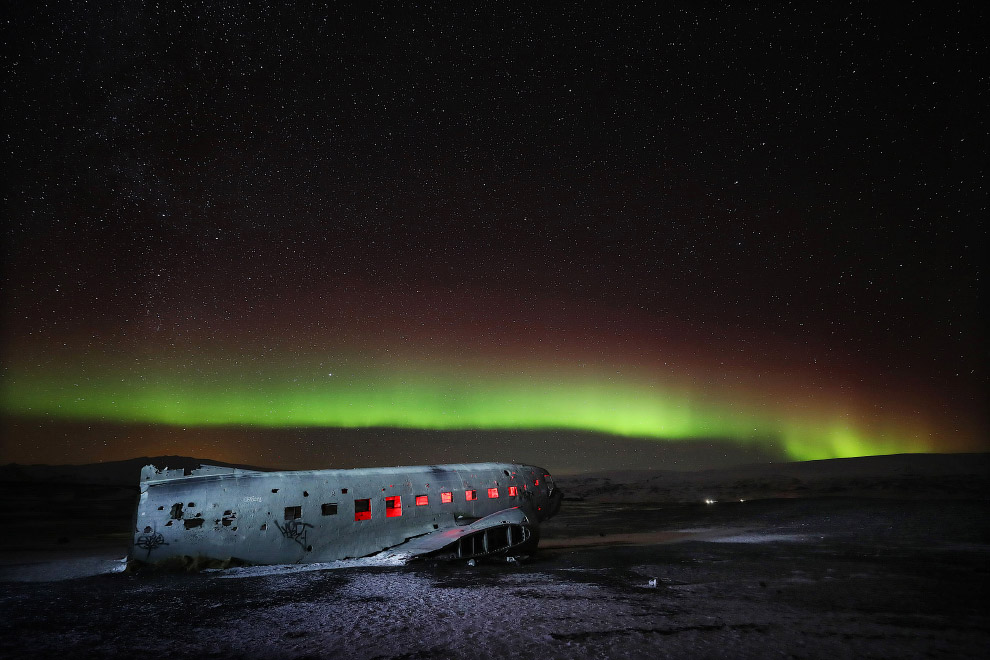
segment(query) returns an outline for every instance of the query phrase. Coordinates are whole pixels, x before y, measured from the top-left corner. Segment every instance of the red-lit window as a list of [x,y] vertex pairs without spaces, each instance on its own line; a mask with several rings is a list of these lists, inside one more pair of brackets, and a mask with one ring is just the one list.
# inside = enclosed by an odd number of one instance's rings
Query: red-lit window
[[488,497],[491,499],[495,499],[499,497],[498,490],[497,488],[489,488],[488,491]]
[[539,479],[535,479],[534,481],[534,485],[537,486],[539,486]]
[[418,506],[424,506],[429,504],[429,499],[427,495],[417,495],[415,499],[415,504]]
[[386,517],[398,517],[402,515],[402,508],[400,496],[390,496],[385,498]]
[[354,501],[355,509],[355,521],[370,520],[371,518],[371,508],[370,499],[357,499]]
[[508,496],[513,497],[517,497],[518,495],[518,488],[515,486],[508,486]]
[[441,495],[441,502],[444,503],[452,503],[452,493],[450,492],[442,492]]
[[467,502],[468,501],[477,500],[477,491],[475,490],[467,490],[465,493]]

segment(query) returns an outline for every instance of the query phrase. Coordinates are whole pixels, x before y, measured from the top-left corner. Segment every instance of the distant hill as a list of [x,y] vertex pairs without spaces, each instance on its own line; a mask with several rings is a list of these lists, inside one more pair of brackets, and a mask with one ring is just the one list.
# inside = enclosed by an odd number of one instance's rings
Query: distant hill
[[[731,468],[690,472],[657,470],[600,472],[556,477],[557,482],[568,498],[607,502],[698,501],[710,498],[727,500],[792,497],[848,496],[957,499],[971,498],[990,499],[990,453],[972,454],[906,454],[781,463],[763,463]],[[204,464],[264,471],[269,468],[180,456],[157,456],[82,465],[27,465],[11,464],[0,466],[0,482],[11,482],[114,485],[137,488],[141,468],[146,465],[192,470]]]
[[725,500],[837,496],[878,497],[920,499],[990,499],[990,453],[970,454],[905,454],[848,458],[801,462],[757,464],[724,469],[689,472],[644,470],[590,473],[556,478],[566,498],[605,502],[636,502]]
[[48,465],[42,464],[24,465],[13,463],[0,466],[0,481],[15,482],[59,482],[69,484],[99,484],[132,486],[137,487],[142,467],[152,465],[163,468],[191,470],[207,464],[253,470],[270,471],[267,468],[173,455],[174,456],[141,457],[124,460],[80,465]]

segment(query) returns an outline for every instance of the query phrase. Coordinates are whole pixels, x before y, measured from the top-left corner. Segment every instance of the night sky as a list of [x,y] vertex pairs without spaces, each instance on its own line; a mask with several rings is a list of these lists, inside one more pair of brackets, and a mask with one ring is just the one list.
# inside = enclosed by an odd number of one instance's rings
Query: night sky
[[365,2],[348,9],[295,10],[276,2],[152,3],[99,2],[9,6],[3,76],[5,134],[2,439],[0,462],[82,463],[168,453],[295,468],[499,459],[531,461],[551,469],[708,467],[752,460],[800,460],[904,452],[987,451],[986,354],[980,261],[985,252],[988,75],[984,12],[967,3],[903,3],[895,13],[867,3],[705,10],[661,4],[427,3],[399,10]]

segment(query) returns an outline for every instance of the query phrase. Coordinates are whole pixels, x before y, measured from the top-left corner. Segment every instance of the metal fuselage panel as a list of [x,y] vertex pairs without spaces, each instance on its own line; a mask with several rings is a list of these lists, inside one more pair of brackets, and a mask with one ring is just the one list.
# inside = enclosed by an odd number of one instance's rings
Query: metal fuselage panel
[[[507,463],[484,463],[343,470],[275,472],[260,472],[205,466],[186,477],[179,471],[160,472],[149,466],[143,470],[131,558],[149,563],[182,556],[234,559],[256,564],[321,562],[369,555],[418,536],[449,528],[515,506],[524,511],[534,526],[553,513],[551,504],[552,478],[540,467]],[[444,502],[442,493],[449,493],[450,502]],[[474,491],[475,499],[468,499],[468,492]]]

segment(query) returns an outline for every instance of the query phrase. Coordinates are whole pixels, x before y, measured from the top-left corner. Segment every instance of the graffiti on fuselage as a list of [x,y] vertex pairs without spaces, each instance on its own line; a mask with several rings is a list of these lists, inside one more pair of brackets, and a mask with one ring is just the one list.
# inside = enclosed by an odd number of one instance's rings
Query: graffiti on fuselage
[[299,544],[303,549],[307,549],[307,529],[313,527],[313,524],[306,523],[301,520],[297,519],[286,521],[284,525],[280,525],[276,520],[275,525],[285,538],[292,540]]
[[138,537],[135,543],[136,546],[147,551],[146,559],[150,558],[151,551],[163,545],[170,545],[165,540],[163,534],[156,532],[144,534]]

